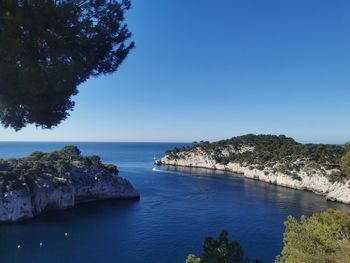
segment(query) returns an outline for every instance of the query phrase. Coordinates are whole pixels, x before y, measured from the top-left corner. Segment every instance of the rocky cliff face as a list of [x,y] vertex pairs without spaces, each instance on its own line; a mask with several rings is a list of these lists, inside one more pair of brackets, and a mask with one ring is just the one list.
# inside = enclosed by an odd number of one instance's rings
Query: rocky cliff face
[[10,222],[30,218],[50,210],[59,209],[64,209],[72,207],[78,203],[99,200],[117,198],[138,198],[139,194],[130,183],[130,182],[117,175],[118,171],[114,165],[103,165],[97,156],[85,157],[81,156],[79,150],[74,147],[68,147],[60,151],[48,154],[40,153],[34,153],[27,158],[11,160],[1,160],[0,167],[0,222]]
[[336,181],[334,182],[330,181],[328,175],[335,171],[332,169],[318,169],[305,166],[298,171],[294,175],[282,173],[283,172],[274,171],[273,167],[265,167],[258,169],[251,166],[233,162],[225,164],[218,163],[211,155],[199,148],[190,151],[182,152],[181,151],[175,154],[167,155],[161,159],[161,163],[165,165],[170,165],[190,167],[198,167],[211,169],[224,170],[236,173],[242,174],[244,177],[291,188],[311,191],[317,194],[325,196],[327,199],[344,203],[350,204],[350,180]]

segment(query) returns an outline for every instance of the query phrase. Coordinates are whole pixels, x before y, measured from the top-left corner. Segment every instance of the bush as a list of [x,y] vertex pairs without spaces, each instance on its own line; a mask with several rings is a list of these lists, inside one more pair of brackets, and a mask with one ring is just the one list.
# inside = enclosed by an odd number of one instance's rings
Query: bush
[[294,181],[295,180],[301,181],[303,179],[296,173],[291,173],[290,175]]
[[29,161],[39,161],[45,154],[42,152],[36,151],[34,152],[27,157],[25,159]]
[[290,216],[285,223],[284,243],[284,247],[281,254],[276,259],[276,263],[291,263],[300,262],[311,263],[315,262],[320,263],[328,263],[332,262],[337,263],[341,263],[350,262],[350,213],[331,209],[324,212],[307,217],[303,216],[301,217],[300,221]]
[[56,185],[64,185],[68,184],[68,180],[66,178],[58,177],[53,177],[52,182],[53,183]]
[[328,180],[333,183],[338,182],[344,182],[347,178],[348,180],[348,176],[340,171],[336,171],[334,172],[328,176]]
[[261,170],[261,171],[264,170],[265,167],[262,165],[257,165],[256,169]]
[[58,160],[57,160],[55,164],[55,168],[60,175],[61,173],[61,175],[67,172],[69,168],[69,162],[65,160],[60,159]]
[[101,164],[101,158],[99,156],[95,155],[91,156],[90,156],[87,158],[91,160],[90,161],[93,163],[91,164],[97,165]]
[[117,173],[118,175],[118,170],[116,165],[110,164],[104,164],[105,169],[111,173],[116,175]]
[[256,263],[261,263],[261,261],[257,260],[252,261],[247,257],[244,254],[243,248],[241,246],[237,241],[230,242],[228,238],[228,232],[224,230],[220,233],[218,240],[215,240],[211,237],[207,237],[204,242],[202,255],[199,257],[194,256],[196,255],[190,254],[187,258],[186,263],[251,263],[249,262]]
[[191,254],[189,255],[188,256],[186,260],[186,263],[200,263],[201,258],[200,260],[200,258],[195,256],[196,255]]
[[350,151],[346,153],[340,160],[340,162],[341,172],[348,177],[350,177]]
[[77,146],[69,145],[67,146],[65,146],[60,152],[64,153],[66,155],[80,155],[81,153],[81,152]]

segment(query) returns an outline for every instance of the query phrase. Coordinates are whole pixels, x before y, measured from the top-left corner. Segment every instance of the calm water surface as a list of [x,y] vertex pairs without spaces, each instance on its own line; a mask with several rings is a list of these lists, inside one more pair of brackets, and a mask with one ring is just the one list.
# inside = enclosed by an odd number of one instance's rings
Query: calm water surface
[[[282,248],[283,222],[290,214],[299,217],[302,213],[307,215],[329,208],[337,208],[350,211],[350,206],[327,201],[321,197],[308,192],[298,191],[229,175],[228,173],[197,169],[179,169],[162,167],[156,172],[151,171],[154,154],[160,158],[165,150],[180,145],[168,143],[73,143],[79,146],[83,153],[88,155],[97,154],[101,156],[104,162],[117,164],[120,170],[120,175],[130,180],[141,193],[141,199],[137,201],[112,201],[83,204],[73,209],[48,213],[31,220],[16,224],[0,224],[0,262],[69,262],[167,263],[182,263],[189,253],[200,253],[203,240],[206,236],[217,236],[222,229],[228,230],[232,239],[238,240],[243,246],[250,257],[259,258],[266,262],[272,262]],[[4,158],[25,156],[35,150],[48,151],[62,148],[66,143],[0,143],[0,157]],[[21,249],[16,247],[21,243]],[[42,241],[43,247],[38,246]]]

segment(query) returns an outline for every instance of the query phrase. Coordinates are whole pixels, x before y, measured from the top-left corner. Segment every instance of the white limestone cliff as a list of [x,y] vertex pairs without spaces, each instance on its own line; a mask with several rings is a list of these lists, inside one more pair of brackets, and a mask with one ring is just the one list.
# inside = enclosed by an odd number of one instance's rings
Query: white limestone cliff
[[327,199],[344,203],[350,204],[350,182],[349,180],[342,182],[331,182],[324,173],[330,174],[333,170],[326,171],[322,171],[306,169],[302,169],[297,173],[297,177],[273,171],[269,166],[261,170],[236,163],[231,162],[226,165],[218,163],[209,155],[198,148],[196,151],[188,152],[181,154],[177,154],[176,157],[167,155],[161,159],[161,164],[168,165],[190,167],[195,167],[212,169],[229,171],[233,173],[237,173],[242,175],[247,178],[263,181],[265,182],[295,189],[311,191],[317,194],[325,196]]
[[90,161],[89,157],[85,157],[85,161],[71,161],[67,172],[55,182],[53,179],[55,175],[41,174],[34,176],[34,179],[24,183],[18,184],[10,189],[4,187],[0,187],[0,222],[12,222],[30,218],[50,210],[64,209],[73,207],[79,203],[98,200],[113,199],[139,198],[139,193],[127,180],[117,175],[117,170],[113,172],[108,169],[102,164],[97,165]]

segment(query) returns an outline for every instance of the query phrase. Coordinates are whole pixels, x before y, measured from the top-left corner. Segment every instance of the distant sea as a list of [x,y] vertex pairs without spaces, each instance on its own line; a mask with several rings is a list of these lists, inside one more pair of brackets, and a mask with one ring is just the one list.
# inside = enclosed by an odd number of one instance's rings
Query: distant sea
[[228,230],[231,238],[240,241],[247,255],[253,258],[258,258],[267,263],[272,262],[281,249],[284,229],[283,222],[288,215],[299,216],[303,214],[307,215],[330,208],[350,210],[350,206],[328,201],[312,193],[294,190],[247,179],[227,173],[198,169],[182,169],[159,167],[157,171],[152,171],[153,157],[161,157],[166,149],[187,144],[161,143],[59,143],[2,142],[0,146],[0,157],[4,158],[25,156],[34,151],[49,151],[59,149],[68,144],[79,146],[83,154],[90,155],[99,154],[104,162],[116,164],[119,168],[121,176],[127,178],[141,192],[141,199],[137,201],[105,201],[82,204],[75,208],[63,211],[55,211],[21,223],[0,225],[0,263],[15,262],[35,263],[42,262],[89,263],[100,262],[133,263],[182,263],[189,253],[200,254],[203,239],[207,236],[217,237],[222,228]]

